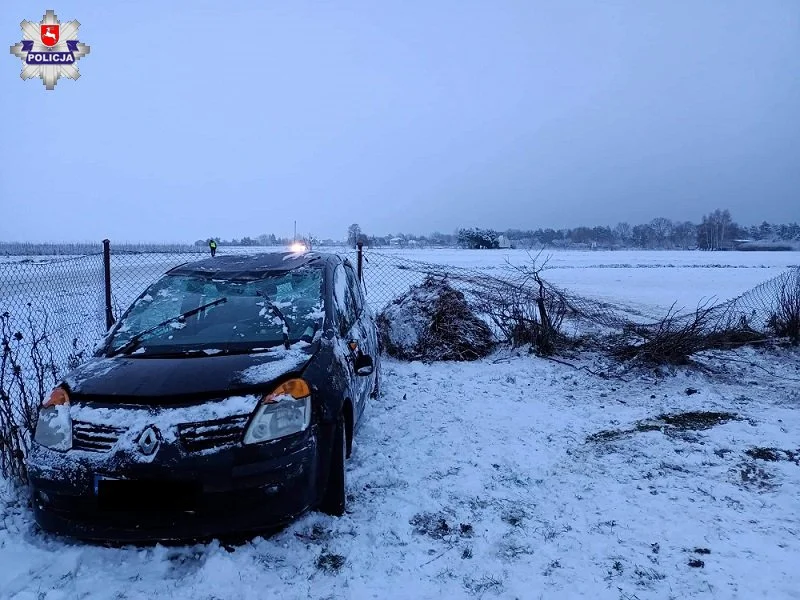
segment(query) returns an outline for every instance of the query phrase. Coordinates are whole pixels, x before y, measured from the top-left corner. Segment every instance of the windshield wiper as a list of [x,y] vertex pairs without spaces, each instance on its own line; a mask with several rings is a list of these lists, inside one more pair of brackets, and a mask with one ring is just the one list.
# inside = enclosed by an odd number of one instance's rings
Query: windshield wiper
[[223,303],[227,301],[227,297],[223,297],[210,302],[163,321],[134,335],[127,342],[117,349],[112,351],[109,356],[114,356],[130,352],[136,349],[146,337],[155,331],[173,322],[181,320],[198,313],[210,307]]
[[283,339],[284,345],[287,350],[290,349],[289,333],[290,329],[286,317],[277,305],[266,297],[267,296],[260,291],[256,293],[263,298],[265,303],[281,321],[283,326]]

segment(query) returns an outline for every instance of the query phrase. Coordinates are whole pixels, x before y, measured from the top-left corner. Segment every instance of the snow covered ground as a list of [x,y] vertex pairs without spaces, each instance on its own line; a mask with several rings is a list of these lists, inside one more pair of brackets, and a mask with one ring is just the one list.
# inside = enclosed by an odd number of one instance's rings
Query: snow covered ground
[[[593,598],[621,600],[652,598],[800,598],[800,435],[800,353],[785,348],[772,354],[748,349],[703,357],[711,372],[682,370],[605,379],[569,366],[506,351],[476,363],[427,365],[386,360],[383,397],[371,404],[348,468],[351,513],[339,520],[313,512],[274,536],[231,547],[212,544],[170,548],[106,548],[48,537],[35,530],[29,513],[0,481],[0,599],[134,598],[170,596],[174,598]],[[689,309],[703,298],[729,299],[799,263],[800,254],[788,252],[553,252],[545,278],[571,291],[661,315],[675,301]],[[58,309],[50,315],[65,340],[81,332],[94,339],[102,329],[101,262],[90,258],[72,264],[21,266],[0,283],[0,308],[33,300]],[[380,254],[491,271],[530,259],[524,251],[380,250]],[[123,306],[176,261],[174,255],[115,257],[111,275],[126,285],[115,288],[115,299]],[[377,302],[408,289],[409,271],[385,267],[377,256],[364,267],[371,301]],[[597,372],[605,366],[585,357],[571,362]],[[718,414],[671,417],[689,411]],[[84,325],[94,318],[97,331]]]
[[[29,513],[5,490],[0,525],[0,599],[133,598],[213,599],[232,598],[589,598],[593,599],[700,598],[800,598],[800,442],[800,351],[780,348],[775,355],[746,349],[703,356],[706,372],[687,370],[623,374],[624,379],[604,378],[558,363],[507,350],[477,363],[427,365],[386,360],[384,396],[372,402],[348,466],[349,514],[339,519],[312,512],[278,534],[227,548],[217,543],[179,547],[105,548],[50,537],[36,532]],[[606,368],[598,358],[572,362],[599,372]],[[675,418],[691,410],[700,414]]]

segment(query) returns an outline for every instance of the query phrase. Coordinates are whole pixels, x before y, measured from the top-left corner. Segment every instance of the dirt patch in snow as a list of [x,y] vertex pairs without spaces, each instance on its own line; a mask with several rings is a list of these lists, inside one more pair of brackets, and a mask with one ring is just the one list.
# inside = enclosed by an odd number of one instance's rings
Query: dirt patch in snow
[[747,455],[754,459],[772,462],[787,461],[800,465],[800,449],[794,450],[783,450],[775,448],[755,447],[744,451]]
[[651,431],[660,431],[667,434],[678,432],[705,430],[735,420],[740,420],[739,416],[733,413],[725,412],[697,411],[690,411],[681,413],[661,414],[655,420],[638,421],[633,428],[613,430],[604,430],[588,436],[587,441],[593,442],[612,441],[635,433]]

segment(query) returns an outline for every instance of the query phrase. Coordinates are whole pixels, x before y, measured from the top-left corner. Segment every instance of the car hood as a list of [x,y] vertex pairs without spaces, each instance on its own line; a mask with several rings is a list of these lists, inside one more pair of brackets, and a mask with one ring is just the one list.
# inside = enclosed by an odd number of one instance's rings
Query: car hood
[[313,344],[286,350],[281,347],[262,353],[200,357],[156,357],[152,358],[121,356],[109,358],[94,358],[70,373],[64,380],[73,399],[114,404],[139,404],[158,405],[190,403],[241,393],[257,393],[284,374],[301,372],[311,360],[318,347]]

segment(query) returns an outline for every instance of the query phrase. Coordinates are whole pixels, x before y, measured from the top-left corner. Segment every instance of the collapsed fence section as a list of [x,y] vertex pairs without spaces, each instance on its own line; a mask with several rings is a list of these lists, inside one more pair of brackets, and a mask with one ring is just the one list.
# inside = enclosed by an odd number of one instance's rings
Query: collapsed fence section
[[625,309],[595,299],[574,294],[550,284],[543,276],[546,271],[546,261],[538,263],[536,259],[525,265],[506,264],[502,268],[470,269],[414,260],[376,252],[363,251],[361,256],[368,302],[377,313],[395,299],[425,281],[438,280],[461,291],[475,310],[492,326],[499,340],[516,345],[531,344],[544,353],[552,352],[559,341],[578,341],[591,338],[604,340],[603,346],[623,358],[642,358],[655,362],[684,362],[690,354],[706,349],[728,347],[776,337],[800,341],[800,268],[794,267],[735,298],[716,305],[704,304],[694,310],[678,313],[671,309],[661,320],[649,321]]

